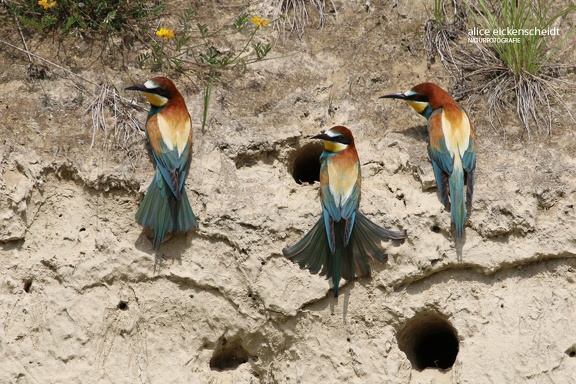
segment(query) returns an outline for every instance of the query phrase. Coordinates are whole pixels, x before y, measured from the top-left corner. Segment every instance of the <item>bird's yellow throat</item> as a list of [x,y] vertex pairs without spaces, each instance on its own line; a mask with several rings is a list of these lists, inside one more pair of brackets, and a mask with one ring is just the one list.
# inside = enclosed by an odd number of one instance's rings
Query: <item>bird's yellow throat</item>
[[406,100],[407,103],[418,113],[422,113],[426,108],[428,104],[427,102],[420,102],[416,101]]
[[150,103],[152,105],[156,107],[161,107],[165,105],[168,101],[168,99],[162,96],[156,94],[150,93],[145,92],[144,94],[147,99]]
[[335,153],[336,152],[340,152],[342,151],[348,147],[344,144],[330,141],[324,141],[324,147],[326,151]]

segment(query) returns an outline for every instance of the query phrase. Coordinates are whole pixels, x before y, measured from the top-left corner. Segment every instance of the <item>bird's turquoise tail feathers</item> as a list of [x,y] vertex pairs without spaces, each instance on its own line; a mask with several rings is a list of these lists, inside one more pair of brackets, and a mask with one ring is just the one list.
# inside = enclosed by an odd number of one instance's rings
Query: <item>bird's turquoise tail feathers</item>
[[145,227],[154,229],[154,239],[153,243],[154,249],[159,249],[164,237],[167,232],[186,232],[197,227],[197,222],[188,200],[185,189],[182,191],[180,200],[177,201],[165,180],[157,168],[153,179],[136,214],[136,221]]
[[175,224],[171,232],[175,232],[182,233],[197,228],[198,224],[188,199],[187,194],[185,188],[182,188],[180,200],[176,202],[176,216]]
[[358,276],[370,275],[371,268],[369,263],[371,259],[384,262],[388,259],[381,242],[391,240],[397,240],[401,241],[407,237],[406,231],[392,231],[381,227],[371,221],[357,210],[353,229],[347,244],[345,242],[345,236],[346,222],[342,221],[334,223],[335,253],[331,253],[323,217],[319,219],[310,231],[296,244],[283,250],[284,256],[297,263],[303,269],[307,269],[314,274],[319,273],[333,279],[334,291],[334,297],[338,297],[338,288],[341,277],[349,281]]
[[171,222],[170,217],[172,216],[171,209],[168,199],[168,194],[171,194],[159,171],[156,170],[154,177],[136,213],[136,221],[144,227],[153,228],[154,232],[154,242],[153,240],[154,249],[158,249],[162,243],[165,234],[169,231]]
[[464,171],[462,167],[462,164],[458,156],[456,156],[452,173],[449,178],[449,183],[451,203],[451,217],[455,225],[457,237],[462,238],[464,231],[464,226],[467,214],[466,209],[466,205],[464,189]]
[[371,271],[368,262],[369,259],[385,262],[388,256],[382,247],[381,242],[391,240],[403,241],[407,236],[406,231],[395,231],[389,230],[378,225],[373,222],[360,212],[356,213],[356,224],[352,233],[353,241],[356,267],[360,270],[361,275],[368,275]]
[[324,220],[321,216],[309,232],[297,243],[291,247],[283,248],[283,254],[294,262],[298,263],[302,269],[308,269],[311,273],[324,275],[328,274],[327,261],[330,256],[330,249],[328,243],[328,238],[324,226]]

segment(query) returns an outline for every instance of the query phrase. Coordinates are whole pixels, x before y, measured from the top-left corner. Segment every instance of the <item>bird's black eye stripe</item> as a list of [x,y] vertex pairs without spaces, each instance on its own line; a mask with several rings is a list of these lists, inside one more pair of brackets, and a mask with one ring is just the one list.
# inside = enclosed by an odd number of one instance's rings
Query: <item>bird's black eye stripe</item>
[[343,144],[350,144],[350,139],[344,136],[342,136],[338,135],[340,136],[335,136],[334,139],[336,141]]
[[161,87],[157,87],[159,88],[154,88],[154,89],[150,92],[166,98],[171,98],[171,94],[165,89]]
[[428,102],[428,97],[424,95],[419,94],[415,94],[411,96],[411,99],[415,101],[422,102]]

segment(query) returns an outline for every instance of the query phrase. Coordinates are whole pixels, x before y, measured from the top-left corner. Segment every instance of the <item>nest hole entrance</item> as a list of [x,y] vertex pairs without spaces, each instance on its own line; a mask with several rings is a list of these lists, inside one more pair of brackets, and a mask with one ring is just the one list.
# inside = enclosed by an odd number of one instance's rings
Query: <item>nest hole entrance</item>
[[408,321],[402,329],[398,332],[397,337],[399,348],[404,352],[415,370],[421,371],[427,368],[432,368],[446,370],[452,367],[459,351],[459,343],[456,330],[445,317],[437,313],[431,312],[427,312],[418,314]]
[[24,280],[23,288],[26,293],[29,293],[31,289],[33,281],[33,279],[28,279]]
[[239,338],[228,339],[222,338],[218,343],[211,359],[210,360],[210,369],[218,371],[232,370],[249,361],[250,356],[246,350],[242,346],[242,340]]
[[308,143],[293,153],[289,171],[294,179],[299,184],[308,183],[312,184],[315,182],[319,181],[320,167],[320,156],[324,149],[322,143]]
[[576,357],[576,344],[574,344],[565,351],[565,352],[568,356],[572,358]]

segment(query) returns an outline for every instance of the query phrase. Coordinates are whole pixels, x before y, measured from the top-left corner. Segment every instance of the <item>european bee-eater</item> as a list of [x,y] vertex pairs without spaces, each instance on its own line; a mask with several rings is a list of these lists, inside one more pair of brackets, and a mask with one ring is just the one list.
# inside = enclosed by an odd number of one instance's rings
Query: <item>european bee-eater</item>
[[156,164],[154,177],[136,214],[136,221],[145,227],[154,228],[153,248],[158,250],[166,233],[170,232],[175,233],[188,231],[197,228],[197,221],[189,203],[185,188],[185,182],[190,166],[192,151],[193,134],[191,120],[184,99],[171,80],[165,77],[156,77],[140,85],[136,85],[125,88],[127,90],[136,90],[144,93],[151,105],[146,124],[146,133]]
[[[454,222],[458,238],[463,237],[464,227],[467,216],[467,210],[466,206],[471,207],[474,187],[476,156],[475,140],[472,125],[467,114],[447,92],[433,83],[422,83],[405,92],[386,95],[380,98],[393,98],[405,100],[416,111],[428,120],[429,144],[429,154],[442,203],[446,208],[450,207],[452,221]],[[466,185],[466,198],[464,192],[464,185]]]
[[338,297],[338,288],[341,277],[347,280],[355,279],[355,268],[360,276],[371,274],[369,258],[383,262],[387,261],[387,255],[381,245],[381,240],[402,240],[406,238],[406,231],[391,231],[383,228],[372,222],[358,210],[360,200],[361,180],[360,164],[352,133],[346,127],[336,126],[326,132],[312,137],[324,141],[324,150],[320,157],[320,197],[323,214],[314,226],[296,245],[282,250],[285,256],[315,274],[319,272],[328,278],[333,277],[334,297]]

